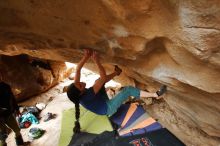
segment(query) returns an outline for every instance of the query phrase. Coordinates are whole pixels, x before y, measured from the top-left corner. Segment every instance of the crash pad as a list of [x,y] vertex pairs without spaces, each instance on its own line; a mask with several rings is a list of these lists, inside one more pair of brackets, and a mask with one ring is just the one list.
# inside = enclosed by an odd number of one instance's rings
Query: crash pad
[[[105,131],[113,131],[113,129],[109,120],[107,116],[103,115],[98,115],[88,110],[81,106],[80,107],[80,119],[81,131],[82,131],[95,134],[99,134]],[[73,130],[75,119],[75,108],[70,108],[72,109],[65,110],[63,111],[62,116],[61,133],[60,135],[59,146],[67,146],[69,143],[73,135]]]

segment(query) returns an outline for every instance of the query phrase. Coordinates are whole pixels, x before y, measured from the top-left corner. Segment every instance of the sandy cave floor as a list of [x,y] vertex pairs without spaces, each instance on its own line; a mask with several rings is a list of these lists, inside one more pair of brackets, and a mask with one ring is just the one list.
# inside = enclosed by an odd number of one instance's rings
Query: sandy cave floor
[[[62,93],[63,87],[66,82],[58,85],[53,88],[47,92],[40,95],[22,103],[20,103],[20,105],[31,106],[35,105],[38,102],[42,102],[47,104],[46,108],[40,112],[40,117],[42,117],[48,112],[50,112],[57,115],[56,118],[46,122],[43,121],[43,118],[40,119],[39,124],[32,125],[28,128],[26,129],[22,129],[21,132],[25,142],[29,140],[28,135],[28,131],[33,127],[38,127],[43,129],[46,130],[46,131],[42,137],[31,142],[31,146],[58,146],[60,134],[61,127],[62,111],[66,109],[68,109],[74,107],[74,104],[67,99],[66,93]],[[9,138],[8,137],[7,142],[9,146],[16,146],[14,138],[14,133],[10,133]],[[50,98],[53,98],[53,101],[49,101]]]

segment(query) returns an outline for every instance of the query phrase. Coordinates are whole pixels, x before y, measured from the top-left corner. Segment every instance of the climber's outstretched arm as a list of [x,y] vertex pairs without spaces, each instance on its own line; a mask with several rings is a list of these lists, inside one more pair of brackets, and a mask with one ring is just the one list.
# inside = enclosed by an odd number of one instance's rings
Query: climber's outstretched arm
[[95,93],[95,94],[99,92],[99,91],[105,83],[106,81],[106,72],[104,68],[100,62],[99,56],[97,52],[94,51],[92,57],[93,60],[96,64],[99,70],[100,78],[97,80],[96,81],[94,85],[93,84],[93,89]]
[[88,49],[85,49],[84,51],[84,55],[80,61],[77,65],[76,70],[75,77],[74,81],[75,79],[75,83],[80,82],[81,72],[81,70],[84,65],[90,57],[92,55],[92,51]]

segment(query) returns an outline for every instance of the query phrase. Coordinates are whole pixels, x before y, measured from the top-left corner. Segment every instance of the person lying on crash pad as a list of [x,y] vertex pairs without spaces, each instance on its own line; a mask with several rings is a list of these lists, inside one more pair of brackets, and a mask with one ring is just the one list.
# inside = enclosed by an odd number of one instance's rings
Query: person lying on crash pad
[[[99,55],[96,51],[92,51],[88,49],[84,49],[84,55],[78,64],[76,68],[75,79],[74,83],[73,83],[68,87],[67,91],[67,95],[70,100],[75,104],[75,119],[76,117],[75,125],[74,130],[73,128],[74,133],[80,133],[80,122],[79,124],[80,113],[79,104],[83,105],[85,108],[99,115],[106,115],[110,116],[114,114],[124,101],[128,99],[129,96],[132,96],[138,99],[141,97],[143,98],[152,97],[160,100],[162,93],[163,95],[166,91],[166,87],[165,85],[161,86],[160,90],[154,93],[147,92],[131,86],[126,86],[112,99],[108,99],[107,93],[106,93],[104,85],[109,81],[115,77],[120,75],[122,71],[118,66],[115,66],[115,68],[114,72],[106,76],[106,72],[100,61]],[[96,80],[93,86],[87,89],[86,87],[86,83],[80,81],[81,70],[83,66],[87,61],[90,57],[91,57],[94,62],[97,66],[99,70],[99,72],[100,78]]]

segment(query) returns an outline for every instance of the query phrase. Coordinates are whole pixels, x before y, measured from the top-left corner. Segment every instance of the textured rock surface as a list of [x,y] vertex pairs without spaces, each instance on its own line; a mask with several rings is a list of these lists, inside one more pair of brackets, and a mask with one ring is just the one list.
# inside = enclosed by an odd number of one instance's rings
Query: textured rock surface
[[[123,81],[136,85],[144,84],[143,88],[154,91],[159,87],[159,82],[169,86],[169,94],[165,97],[165,101],[175,113],[179,117],[183,119],[192,127],[196,127],[209,136],[213,136],[203,145],[218,145],[220,134],[220,45],[220,0],[214,0],[210,1],[206,0],[166,0],[98,0],[73,0],[75,1],[61,0],[57,1],[49,0],[45,1],[41,0],[19,1],[9,0],[0,2],[0,54],[13,55],[24,53],[37,57],[49,59],[74,62],[78,61],[83,47],[91,47],[98,51],[103,55],[103,61],[107,64],[117,64],[124,68]],[[186,144],[199,145],[196,141],[200,141],[204,137],[198,134],[192,141],[187,134],[179,136]],[[170,129],[175,133],[176,129],[171,127]]]
[[2,80],[6,82],[11,85],[13,91],[16,96],[18,101],[20,101],[37,94],[39,94],[47,90],[58,83],[63,79],[69,74],[70,74],[70,70],[68,70],[65,64],[61,62],[55,61],[40,60],[35,58],[29,57],[26,55],[19,55],[11,57],[7,56],[0,56],[0,75],[2,76]]

